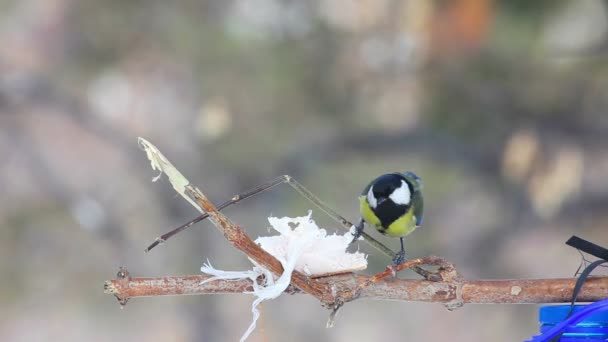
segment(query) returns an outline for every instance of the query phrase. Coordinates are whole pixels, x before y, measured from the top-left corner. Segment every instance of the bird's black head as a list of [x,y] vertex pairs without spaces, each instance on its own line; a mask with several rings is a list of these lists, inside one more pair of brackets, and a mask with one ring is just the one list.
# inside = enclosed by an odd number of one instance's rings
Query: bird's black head
[[397,173],[391,173],[382,175],[375,179],[363,190],[362,195],[367,196],[368,202],[373,209],[377,208],[387,201],[393,202],[393,204],[400,206],[409,206],[411,199],[411,195],[414,191],[414,187],[408,179],[401,174]]

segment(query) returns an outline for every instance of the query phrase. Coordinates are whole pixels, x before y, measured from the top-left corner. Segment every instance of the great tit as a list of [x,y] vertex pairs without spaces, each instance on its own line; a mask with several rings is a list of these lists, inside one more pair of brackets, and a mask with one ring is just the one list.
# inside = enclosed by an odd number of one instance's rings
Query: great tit
[[422,181],[415,173],[409,171],[402,173],[390,173],[379,176],[366,186],[359,197],[361,219],[356,227],[353,242],[361,236],[365,223],[373,227],[382,234],[400,238],[401,248],[400,252],[396,254],[393,260],[393,264],[398,265],[405,261],[404,238],[422,224],[423,212]]

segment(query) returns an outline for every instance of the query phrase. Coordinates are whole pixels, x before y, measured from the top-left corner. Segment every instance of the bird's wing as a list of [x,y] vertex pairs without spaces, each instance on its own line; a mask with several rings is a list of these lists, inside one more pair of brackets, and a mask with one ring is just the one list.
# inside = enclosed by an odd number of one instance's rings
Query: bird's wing
[[416,225],[419,226],[422,224],[423,220],[423,207],[424,205],[422,195],[420,191],[416,191],[414,194],[413,202],[414,208],[414,213],[416,220]]

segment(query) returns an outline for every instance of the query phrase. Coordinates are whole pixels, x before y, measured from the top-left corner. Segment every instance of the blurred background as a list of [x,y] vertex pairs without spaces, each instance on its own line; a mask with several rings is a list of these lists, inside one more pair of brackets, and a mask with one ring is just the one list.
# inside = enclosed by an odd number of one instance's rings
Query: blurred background
[[[242,270],[252,266],[208,221],[199,224],[147,254],[142,251],[154,238],[198,214],[173,192],[166,179],[152,184],[155,174],[136,142],[139,135],[155,143],[187,177],[217,203],[278,175],[289,173],[350,220],[357,219],[357,195],[370,180],[383,172],[413,170],[425,180],[425,224],[405,241],[409,256],[440,255],[454,262],[466,278],[573,277],[581,256],[563,243],[572,233],[608,246],[608,114],[608,5],[605,1],[377,0],[331,0],[139,1],[4,1],[0,1],[0,258],[0,339],[4,341],[81,340],[236,341],[250,324],[251,295],[194,296],[133,299],[122,311],[113,296],[103,294],[103,281],[114,278],[119,266],[126,266],[134,276],[194,275],[208,258],[217,269]],[[418,341],[519,341],[538,330],[536,305],[468,305],[452,313],[439,304],[357,301],[344,307],[333,330],[324,328],[328,314],[311,296],[285,296],[263,304],[262,317],[250,341],[378,341],[392,339]],[[301,216],[314,207],[284,185],[224,211],[254,237],[268,234],[267,216]],[[361,243],[361,249],[370,253],[368,274],[381,270],[390,260]],[[337,225],[316,209],[312,217],[333,232]],[[399,241],[379,238],[396,250]]]

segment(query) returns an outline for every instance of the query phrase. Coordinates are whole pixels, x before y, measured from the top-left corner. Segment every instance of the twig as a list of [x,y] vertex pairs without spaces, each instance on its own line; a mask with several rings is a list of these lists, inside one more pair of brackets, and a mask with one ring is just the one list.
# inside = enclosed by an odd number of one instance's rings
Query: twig
[[[243,200],[273,188],[278,185],[286,182],[286,176],[281,176],[262,184],[243,193],[234,196],[230,199],[217,206],[217,210],[220,211],[228,206],[236,204]],[[199,222],[209,217],[209,214],[205,213],[192,220],[156,238],[153,243],[148,246],[145,250],[146,253],[160,244],[164,243],[169,239]]]
[[369,286],[373,283],[390,276],[395,276],[397,272],[401,271],[405,269],[417,267],[419,265],[425,265],[440,266],[440,268],[436,275],[440,278],[436,281],[448,281],[455,280],[458,276],[454,265],[442,258],[434,256],[428,256],[428,257],[410,260],[404,262],[395,266],[392,265],[387,267],[384,271],[371,277],[367,282],[361,285],[361,287]]
[[[153,169],[162,172],[154,179],[157,179],[164,173],[168,178],[175,191],[202,213],[207,213],[211,221],[224,235],[229,242],[236,248],[241,251],[258,264],[278,276],[282,274],[284,270],[281,264],[278,260],[255,243],[251,239],[242,228],[232,223],[226,216],[219,212],[216,206],[196,187],[190,184],[190,183],[153,144],[142,138],[138,138],[138,143],[144,149]],[[332,303],[332,298],[322,297],[330,292],[323,288],[324,285],[313,279],[309,278],[297,271],[292,271],[290,284],[308,293],[315,297],[324,303]]]
[[[523,303],[552,303],[569,302],[576,280],[572,278],[509,280],[471,280],[436,282],[421,280],[382,278],[362,288],[358,298],[381,300],[389,300],[450,303],[460,299],[464,303],[487,304]],[[175,276],[155,278],[132,278],[111,280],[105,283],[105,292],[113,295],[122,300],[129,298],[174,295],[215,294],[233,294],[252,291],[251,280],[218,280],[202,284],[200,282],[210,277],[205,275],[191,275],[189,276]],[[332,291],[338,296],[345,296],[370,280],[371,276],[350,273],[316,279],[326,290]],[[579,296],[580,302],[591,302],[605,299],[608,294],[608,277],[591,277],[586,282]],[[288,288],[287,292],[291,293],[298,292]]]

